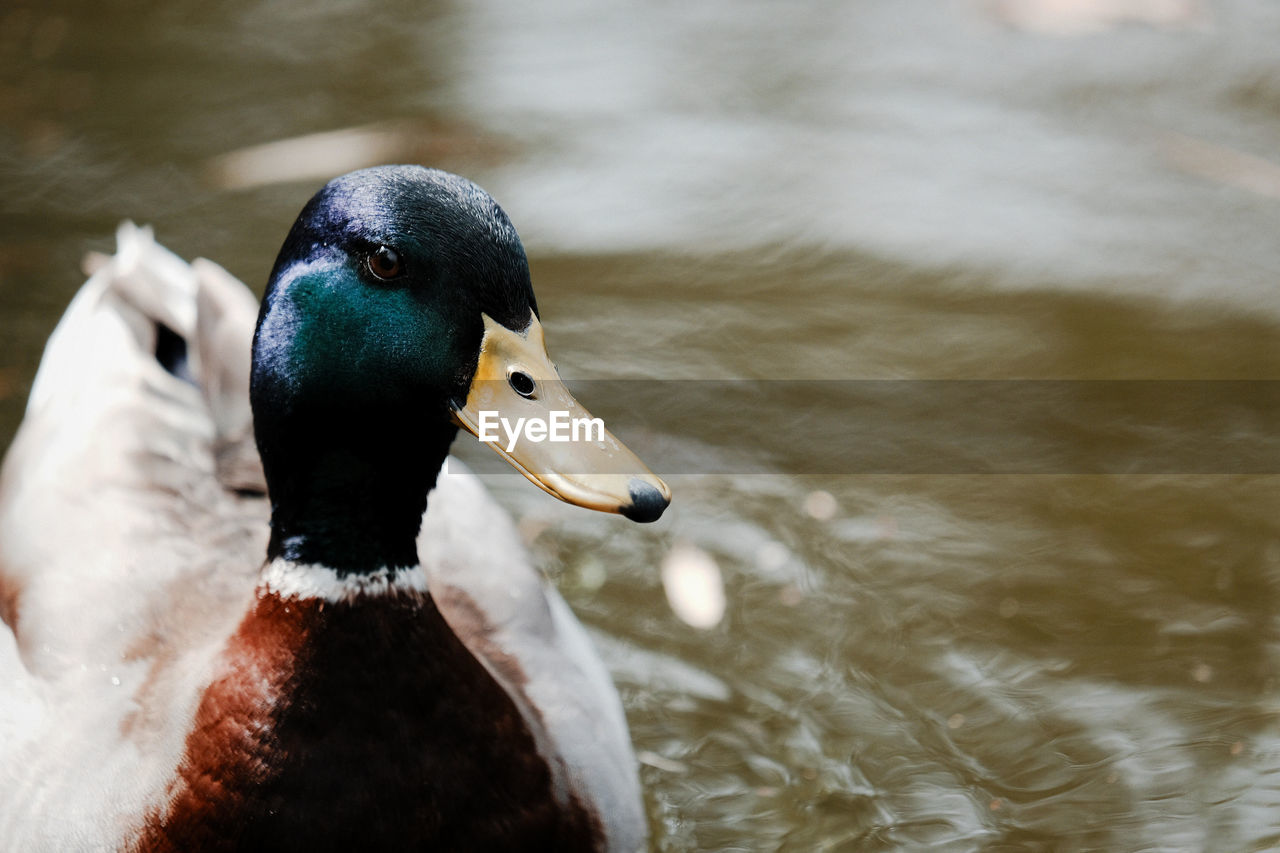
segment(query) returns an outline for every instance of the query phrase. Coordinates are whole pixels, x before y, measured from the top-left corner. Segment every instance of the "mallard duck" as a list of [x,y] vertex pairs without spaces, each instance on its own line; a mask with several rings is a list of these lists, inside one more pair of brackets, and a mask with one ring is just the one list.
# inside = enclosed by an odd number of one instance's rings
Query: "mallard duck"
[[[334,179],[308,202],[284,242],[259,309],[246,287],[210,261],[185,264],[138,227],[121,226],[117,255],[101,260],[51,336],[0,480],[0,849],[17,851],[261,849],[636,850],[646,839],[636,768],[619,699],[581,624],[531,567],[512,524],[475,478],[445,458],[459,427],[477,433],[487,412],[527,418],[559,409],[586,415],[563,387],[547,355],[523,246],[508,218],[489,195],[463,178],[419,167],[381,167]],[[650,522],[669,504],[669,489],[608,433],[575,442],[492,445],[538,486],[565,501]]]

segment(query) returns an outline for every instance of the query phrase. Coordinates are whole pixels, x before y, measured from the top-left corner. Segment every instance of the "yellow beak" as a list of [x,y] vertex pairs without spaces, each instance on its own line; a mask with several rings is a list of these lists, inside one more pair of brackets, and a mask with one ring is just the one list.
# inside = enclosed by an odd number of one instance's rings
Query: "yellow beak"
[[601,511],[619,513],[638,522],[656,521],[671,501],[670,489],[569,394],[546,352],[543,329],[535,315],[524,332],[514,332],[483,314],[484,330],[478,364],[464,405],[454,408],[454,418],[461,427],[484,441],[541,489],[566,502]]

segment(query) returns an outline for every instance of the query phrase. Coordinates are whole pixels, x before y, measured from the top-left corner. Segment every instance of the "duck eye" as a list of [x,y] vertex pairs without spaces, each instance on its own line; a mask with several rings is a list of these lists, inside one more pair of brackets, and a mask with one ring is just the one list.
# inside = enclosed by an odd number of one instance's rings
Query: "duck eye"
[[536,383],[530,375],[520,370],[514,370],[508,376],[509,385],[520,395],[527,398],[532,398],[536,387]]
[[403,265],[399,255],[393,248],[383,245],[370,254],[366,260],[369,271],[376,277],[383,280],[388,280],[399,276],[403,271]]

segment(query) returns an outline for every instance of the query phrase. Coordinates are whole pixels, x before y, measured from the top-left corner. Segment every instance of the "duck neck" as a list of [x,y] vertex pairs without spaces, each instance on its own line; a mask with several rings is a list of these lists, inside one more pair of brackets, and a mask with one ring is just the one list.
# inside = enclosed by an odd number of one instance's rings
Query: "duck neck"
[[311,420],[307,429],[289,430],[290,442],[259,442],[272,506],[271,535],[267,552],[268,560],[327,566],[342,577],[418,565],[416,541],[427,500],[457,430],[452,424],[423,424],[421,420],[379,416],[364,411]]

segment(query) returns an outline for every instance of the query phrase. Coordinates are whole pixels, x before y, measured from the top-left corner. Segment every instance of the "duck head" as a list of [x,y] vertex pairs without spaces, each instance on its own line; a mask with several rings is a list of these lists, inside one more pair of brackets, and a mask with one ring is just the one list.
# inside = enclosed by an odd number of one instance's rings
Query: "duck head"
[[[566,390],[545,350],[525,252],[513,226],[498,204],[476,185],[456,176],[419,167],[384,167],[355,172],[328,183],[304,208],[285,241],[268,282],[255,333],[251,393],[256,437],[267,478],[273,513],[270,556],[327,564],[342,573],[416,564],[415,539],[428,494],[459,426],[490,439],[502,420],[576,421],[590,417]],[[671,499],[668,487],[607,432],[584,430],[577,441],[500,440],[490,445],[545,491],[568,502],[645,521],[657,520]]]

